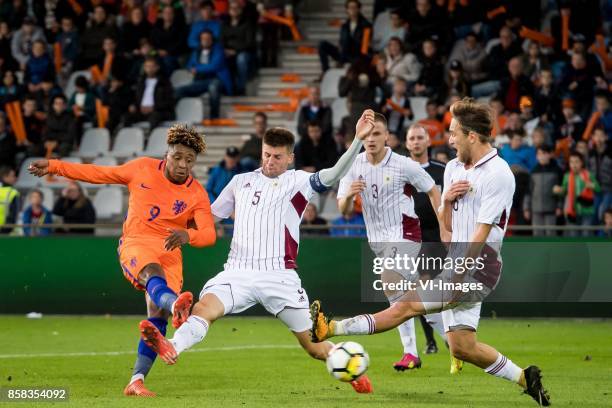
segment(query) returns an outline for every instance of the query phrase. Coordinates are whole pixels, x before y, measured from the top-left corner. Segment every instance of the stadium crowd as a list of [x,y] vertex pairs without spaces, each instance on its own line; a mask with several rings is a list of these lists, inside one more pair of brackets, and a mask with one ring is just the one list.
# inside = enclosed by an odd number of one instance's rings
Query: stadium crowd
[[[319,81],[308,86],[308,96],[295,113],[299,140],[295,148],[295,168],[314,171],[331,166],[353,140],[355,123],[365,108],[372,108],[385,114],[391,134],[387,144],[397,153],[410,155],[405,145],[406,128],[417,122],[430,134],[430,157],[443,163],[455,157],[451,146],[448,145],[451,103],[467,96],[487,101],[495,114],[494,145],[510,165],[518,183],[510,225],[573,226],[605,225],[600,231],[574,229],[566,232],[571,235],[612,235],[612,2],[608,0],[545,0],[538,3],[501,0],[375,0],[374,15],[364,15],[359,0],[346,0],[346,20],[338,23],[338,41],[322,41],[317,50],[321,63],[321,79],[335,66],[348,68],[338,82],[338,94],[347,98],[347,115],[335,130],[329,101],[323,101]],[[175,104],[182,97],[208,94],[210,118],[219,118],[222,95],[244,95],[249,79],[257,76],[257,67],[273,67],[279,65],[279,38],[288,35],[282,27],[263,17],[262,12],[298,19],[299,1],[269,0],[198,1],[148,0],[50,1],[3,1],[0,6],[0,225],[19,221],[30,224],[51,223],[53,215],[63,217],[64,222],[95,223],[95,212],[79,184],[67,186],[52,210],[42,206],[42,191],[31,191],[27,201],[14,189],[15,171],[27,156],[65,157],[79,145],[86,123],[100,123],[100,114],[110,132],[141,121],[149,122],[150,129],[174,118]],[[207,189],[212,202],[233,175],[258,167],[262,137],[267,127],[267,117],[263,111],[253,115],[253,133],[243,146],[228,146],[222,162],[210,170]],[[359,209],[330,221],[329,225],[312,231],[311,234],[364,237],[365,230],[333,227],[364,224]],[[173,88],[169,78],[178,67],[190,70],[194,75],[192,83]],[[304,216],[304,225],[327,225],[312,204]],[[424,118],[415,120],[411,97],[427,97]],[[73,71],[87,70],[91,74],[74,77],[74,92],[66,94]],[[24,229],[24,234],[49,234],[48,228]],[[557,230],[527,231],[536,235],[557,235]]]

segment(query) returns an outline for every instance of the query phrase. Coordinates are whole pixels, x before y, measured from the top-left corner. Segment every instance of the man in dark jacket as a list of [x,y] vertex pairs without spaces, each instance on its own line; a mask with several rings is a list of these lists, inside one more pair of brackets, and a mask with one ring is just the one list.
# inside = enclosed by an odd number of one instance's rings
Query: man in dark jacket
[[320,85],[318,82],[310,85],[308,99],[307,103],[301,107],[298,114],[297,129],[301,138],[307,137],[307,124],[311,121],[317,121],[321,126],[324,139],[331,139],[333,130],[332,123],[332,113],[331,108],[323,105],[320,95]]
[[103,42],[105,38],[110,37],[116,38],[117,34],[116,28],[107,22],[107,14],[103,6],[97,6],[94,10],[93,17],[90,26],[86,29],[81,37],[81,49],[80,58],[78,66],[82,69],[87,69],[91,66],[97,63],[100,59],[104,58]]
[[243,8],[238,1],[230,1],[228,10],[229,16],[228,20],[222,23],[221,28],[221,41],[224,46],[227,60],[235,80],[236,93],[240,95],[245,93],[245,89],[255,56],[256,48],[256,31],[254,26],[243,14]]
[[143,67],[144,73],[138,82],[136,87],[135,98],[133,104],[129,106],[129,113],[126,122],[128,126],[139,121],[149,121],[151,130],[157,127],[161,122],[174,119],[174,101],[172,85],[166,76],[160,73],[160,67],[156,57],[146,57]]
[[504,107],[511,112],[515,112],[519,111],[519,101],[522,96],[533,96],[533,85],[529,78],[523,74],[523,64],[520,57],[512,57],[508,63],[507,74],[501,79],[500,93],[499,91],[498,96],[504,103]]
[[[526,220],[531,220],[532,225],[555,225],[557,216],[561,213],[561,204],[557,196],[553,192],[553,186],[561,184],[563,177],[563,173],[556,161],[552,159],[553,149],[549,146],[541,146],[537,151],[537,159],[538,163],[531,172],[529,188],[523,202],[523,206],[524,216]],[[534,236],[554,236],[556,231],[534,229]]]
[[331,138],[327,139],[322,137],[322,130],[320,124],[314,120],[308,123],[307,130],[308,134],[306,138],[301,139],[295,148],[295,168],[310,172],[316,172],[322,169],[333,166],[339,157],[336,151],[336,147]]
[[325,40],[319,44],[319,55],[323,73],[329,68],[329,59],[330,57],[342,64],[355,61],[361,54],[361,50],[364,31],[367,28],[371,28],[371,24],[361,13],[361,3],[357,0],[349,0],[346,4],[346,10],[348,17],[342,26],[340,32],[340,48]]
[[0,166],[6,166],[11,167],[15,166],[15,157],[17,150],[16,140],[14,136],[7,125],[7,120],[4,113],[0,111]]
[[598,127],[593,134],[593,147],[589,155],[588,168],[593,173],[601,188],[601,196],[599,206],[597,213],[598,220],[603,222],[603,215],[606,209],[612,207],[612,144],[609,140],[604,129]]
[[263,137],[267,129],[267,115],[263,112],[256,112],[253,117],[253,127],[255,131],[243,145],[240,152],[241,160],[241,164],[245,171],[251,171],[258,168],[261,160],[262,144]]
[[230,73],[227,67],[223,46],[219,42],[215,42],[212,33],[206,30],[200,34],[200,39],[201,47],[193,52],[187,64],[186,68],[194,74],[194,79],[192,83],[181,87],[176,90],[176,100],[181,99],[183,97],[194,97],[199,96],[206,92],[209,92],[210,108],[210,114],[211,118],[218,118],[220,111],[220,104],[221,94],[224,90],[226,94],[231,95],[233,91],[233,87]]
[[225,187],[235,175],[245,172],[239,161],[240,153],[237,147],[232,146],[227,148],[224,158],[219,164],[211,169],[207,183],[206,189],[212,204]]
[[46,124],[46,131],[42,140],[43,144],[37,147],[37,151],[32,153],[38,156],[45,156],[46,150],[50,149],[60,157],[64,157],[69,155],[74,143],[74,133],[75,129],[74,124],[73,117],[67,110],[67,103],[65,95],[55,95],[52,101],[52,108],[47,117]]

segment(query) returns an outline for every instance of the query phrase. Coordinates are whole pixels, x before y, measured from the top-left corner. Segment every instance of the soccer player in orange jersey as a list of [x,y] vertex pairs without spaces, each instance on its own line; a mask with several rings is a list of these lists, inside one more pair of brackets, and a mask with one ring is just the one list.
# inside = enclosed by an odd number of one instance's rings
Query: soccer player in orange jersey
[[[126,278],[136,289],[146,291],[147,319],[165,334],[169,314],[173,315],[173,325],[176,329],[188,318],[194,296],[189,292],[180,293],[183,282],[181,245],[188,244],[198,248],[215,244],[216,235],[207,192],[191,174],[197,155],[205,151],[206,146],[202,136],[193,128],[182,125],[175,125],[169,129],[167,139],[168,149],[165,159],[139,158],[119,166],[103,166],[69,163],[56,160],[37,160],[30,166],[29,171],[39,177],[54,174],[85,182],[103,184],[123,184],[129,188],[129,207],[118,249],[120,265]],[[156,354],[140,339],[137,359],[131,380],[124,390],[124,395],[156,396],[144,386],[144,378],[152,367]],[[194,221],[196,228],[188,228]]]

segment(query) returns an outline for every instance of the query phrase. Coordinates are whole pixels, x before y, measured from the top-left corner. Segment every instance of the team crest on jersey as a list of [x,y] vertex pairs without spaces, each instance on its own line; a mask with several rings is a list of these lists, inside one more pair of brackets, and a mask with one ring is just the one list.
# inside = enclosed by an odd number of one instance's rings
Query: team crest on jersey
[[389,184],[392,180],[392,179],[391,175],[387,175],[389,174],[385,175],[384,174],[383,180],[383,184]]
[[136,257],[132,257],[130,261],[130,266],[133,268],[135,268],[137,264],[137,260]]
[[172,210],[173,211],[175,215],[177,215],[181,213],[187,208],[187,204],[184,201],[180,200],[176,200],[173,205]]

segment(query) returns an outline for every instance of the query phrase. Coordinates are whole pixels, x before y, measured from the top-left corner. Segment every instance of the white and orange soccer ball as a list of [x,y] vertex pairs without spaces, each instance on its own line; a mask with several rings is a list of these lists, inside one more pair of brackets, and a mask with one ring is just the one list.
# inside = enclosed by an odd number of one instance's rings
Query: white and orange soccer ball
[[335,345],[330,351],[326,361],[327,368],[330,374],[335,378],[344,382],[349,382],[357,379],[367,371],[369,364],[369,356],[362,345],[351,341],[347,341]]

